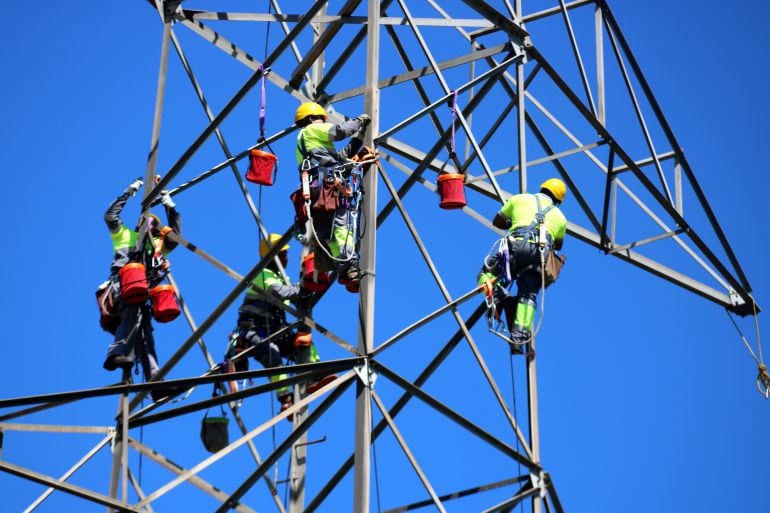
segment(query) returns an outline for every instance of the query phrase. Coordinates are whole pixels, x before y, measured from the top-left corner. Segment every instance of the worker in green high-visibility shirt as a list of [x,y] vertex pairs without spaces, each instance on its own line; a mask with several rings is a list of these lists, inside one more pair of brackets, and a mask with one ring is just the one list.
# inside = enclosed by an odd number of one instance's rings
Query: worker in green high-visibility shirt
[[[339,273],[339,279],[349,292],[357,292],[360,276],[357,251],[357,207],[360,203],[355,192],[351,193],[349,185],[352,167],[344,167],[362,148],[364,133],[370,121],[366,113],[338,124],[327,123],[327,113],[321,105],[313,102],[300,104],[295,113],[295,123],[301,128],[297,137],[296,156],[300,169],[300,175],[306,175],[307,182],[304,194],[311,203],[310,214],[313,234],[307,234],[311,246],[325,246],[314,253],[318,259],[322,253],[330,257]],[[335,150],[334,143],[347,138],[351,138],[348,144],[340,150]]]
[[[478,277],[478,284],[484,286],[484,290],[505,314],[512,341],[517,345],[531,341],[537,304],[537,296],[543,283],[541,263],[547,259],[549,252],[561,250],[566,232],[567,220],[559,208],[567,193],[566,185],[561,179],[551,178],[541,184],[539,192],[535,194],[525,193],[511,196],[504,204],[493,220],[494,226],[508,231],[502,248],[486,258]],[[517,297],[511,296],[507,288],[515,279],[517,286]]]
[[[268,369],[281,366],[284,358],[299,364],[319,362],[320,359],[309,330],[303,324],[300,330],[285,329],[289,326],[284,309],[265,299],[256,291],[261,290],[285,304],[293,303],[302,311],[311,295],[299,285],[287,283],[273,260],[254,278],[238,311],[238,328],[236,337],[232,337],[225,357],[229,360],[239,352],[253,346],[253,357]],[[282,411],[293,405],[293,396],[289,387],[284,387],[277,390],[276,394]],[[280,241],[281,236],[273,233],[269,235],[269,240],[263,239],[260,244],[259,251],[261,257],[267,255],[271,247]],[[311,393],[338,376],[330,375],[319,380],[308,383],[306,392]],[[282,267],[287,267],[289,245],[284,245],[277,254]],[[247,370],[247,361],[241,360],[235,364],[231,370]],[[286,378],[285,374],[270,376],[272,381]],[[272,336],[283,329],[284,331],[276,336]]]

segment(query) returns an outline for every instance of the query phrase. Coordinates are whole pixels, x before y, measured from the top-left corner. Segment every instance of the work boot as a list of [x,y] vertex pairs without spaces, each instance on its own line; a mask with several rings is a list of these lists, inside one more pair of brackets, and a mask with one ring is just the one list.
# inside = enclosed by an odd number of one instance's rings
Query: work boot
[[303,347],[310,347],[312,344],[312,333],[308,331],[298,330],[295,335],[293,341],[295,349]]
[[360,270],[357,262],[351,261],[346,268],[342,270],[338,279],[339,283],[344,284],[346,288],[349,292],[356,293],[359,291]]
[[[278,399],[281,405],[280,412],[283,412],[292,406],[293,406],[293,395],[289,393],[278,397]],[[287,420],[291,422],[293,421],[293,414],[287,417]]]
[[105,360],[103,364],[103,368],[109,371],[113,371],[119,368],[126,370],[130,370],[134,364],[134,360],[132,357],[123,355],[109,355]]
[[324,377],[318,380],[308,383],[306,387],[306,394],[311,394],[315,392],[326,385],[338,378],[337,374],[331,374]]

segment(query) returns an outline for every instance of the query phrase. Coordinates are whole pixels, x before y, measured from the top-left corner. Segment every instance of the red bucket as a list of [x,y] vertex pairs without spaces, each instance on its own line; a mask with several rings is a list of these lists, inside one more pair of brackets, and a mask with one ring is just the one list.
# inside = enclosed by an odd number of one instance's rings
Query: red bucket
[[246,179],[251,182],[269,186],[273,184],[273,172],[277,159],[276,155],[257,149],[253,149],[250,153],[250,163],[248,171],[246,175]]
[[464,193],[464,176],[461,174],[451,173],[441,174],[438,178],[438,190],[441,200],[439,206],[444,209],[456,209],[461,208],[467,205]]
[[140,303],[146,300],[148,287],[145,266],[140,263],[128,263],[121,268],[118,273],[121,287],[121,296],[124,301],[129,304],[133,304]]
[[180,313],[180,309],[175,297],[174,288],[170,285],[159,285],[150,290],[149,295],[152,303],[153,317],[159,322],[164,323],[172,321],[177,318]]

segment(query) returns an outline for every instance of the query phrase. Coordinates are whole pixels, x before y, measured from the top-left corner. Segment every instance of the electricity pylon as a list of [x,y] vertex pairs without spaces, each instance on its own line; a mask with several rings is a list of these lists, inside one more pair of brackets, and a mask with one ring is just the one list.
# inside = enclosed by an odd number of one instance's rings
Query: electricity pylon
[[[517,386],[527,397],[526,415],[503,395],[499,370],[477,339],[492,336],[482,327],[487,308],[470,279],[479,264],[477,250],[451,236],[478,227],[492,238],[504,236],[488,219],[511,194],[534,190],[543,179],[556,174],[569,185],[568,235],[741,315],[756,315],[750,284],[606,1],[553,1],[547,9],[527,11],[521,0],[488,2],[422,0],[266,2],[262,12],[222,12],[225,2],[154,2],[163,32],[154,124],[145,183],[161,174],[160,184],[145,191],[143,209],[156,205],[162,188],[180,199],[209,185],[229,168],[261,238],[273,231],[285,234],[280,242],[244,276],[215,254],[235,259],[224,244],[179,240],[195,260],[200,257],[225,279],[237,282],[199,326],[186,306],[197,298],[184,296],[184,314],[192,330],[156,378],[162,380],[198,345],[204,348],[206,374],[170,382],[185,388],[224,381],[202,338],[237,301],[251,280],[296,233],[293,223],[259,208],[242,176],[251,150],[278,148],[283,159],[293,161],[295,125],[290,121],[257,137],[255,122],[243,129],[243,117],[254,121],[256,100],[286,121],[299,103],[313,100],[323,105],[334,123],[365,111],[372,119],[365,144],[378,151],[379,162],[365,173],[360,260],[364,275],[357,298],[334,288],[326,299],[358,309],[344,317],[321,301],[310,318],[287,306],[288,314],[307,324],[345,356],[315,364],[239,373],[236,378],[261,378],[289,371],[291,378],[152,413],[163,404],[140,408],[142,398],[155,384],[141,384],[0,402],[3,407],[46,404],[112,394],[121,395],[117,427],[47,426],[52,430],[101,433],[104,438],[65,475],[58,479],[3,461],[0,469],[119,511],[147,511],[185,482],[213,497],[216,511],[326,511],[333,500],[337,510],[372,511],[373,465],[409,483],[408,491],[390,488],[387,512],[426,508],[509,512],[526,500],[534,511],[563,511],[554,481],[540,462],[535,341],[513,358],[512,372],[527,378]],[[134,430],[218,405],[229,405],[242,435],[216,454],[180,466],[131,435]],[[207,123],[180,148],[172,166],[158,170],[161,129],[175,131],[175,118],[164,111],[164,101],[188,85]],[[248,428],[235,402],[261,394],[268,397],[280,384],[297,384],[335,371],[338,378],[280,415],[260,416],[257,428]],[[417,315],[405,307],[405,291],[392,292],[403,270],[376,257],[383,252],[379,239],[414,259],[410,271],[423,273],[419,287],[429,286]],[[109,494],[69,484],[68,478],[109,443],[114,460]],[[436,208],[437,175],[461,174],[467,201],[462,217]],[[129,447],[176,475],[146,494],[131,470]],[[309,428],[338,432],[348,425],[351,444],[331,449],[306,470]],[[294,415],[293,429],[263,460],[257,443],[288,415]],[[446,374],[458,370],[495,411],[480,413]],[[288,501],[281,501],[269,469],[285,459],[291,460]],[[283,166],[279,181],[263,194],[284,199],[297,186],[292,163]],[[3,431],[46,429],[6,421],[40,410],[37,406],[1,417]],[[225,132],[250,131],[251,142],[228,144]],[[428,424],[455,442],[449,448],[424,433]],[[204,89],[213,83],[224,100],[217,112]],[[247,445],[253,461],[228,464]],[[175,256],[174,276],[185,275],[185,257]],[[200,475],[215,464],[220,471],[212,484]],[[449,462],[446,455],[465,447],[472,453]],[[375,447],[394,449],[374,462]],[[236,69],[213,63],[217,59],[238,64]],[[129,501],[129,483],[137,500]],[[176,67],[169,71],[172,50]]]

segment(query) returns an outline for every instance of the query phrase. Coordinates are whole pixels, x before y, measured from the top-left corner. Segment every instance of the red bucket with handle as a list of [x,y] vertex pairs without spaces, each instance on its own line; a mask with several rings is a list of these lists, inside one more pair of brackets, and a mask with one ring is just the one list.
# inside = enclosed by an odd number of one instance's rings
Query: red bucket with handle
[[128,263],[121,268],[118,273],[121,290],[121,297],[127,304],[135,304],[140,303],[146,300],[148,287],[145,266],[140,263]]
[[271,153],[256,149],[250,151],[250,163],[246,178],[248,181],[262,185],[269,186],[273,184],[274,173],[274,169],[276,165],[277,157]]
[[455,173],[441,174],[438,178],[438,190],[440,197],[440,202],[439,206],[443,209],[458,209],[467,205],[464,193],[464,175]]
[[159,322],[163,323],[170,322],[177,318],[180,313],[180,309],[176,299],[173,286],[167,285],[159,285],[151,289],[149,293],[152,305],[153,317]]

